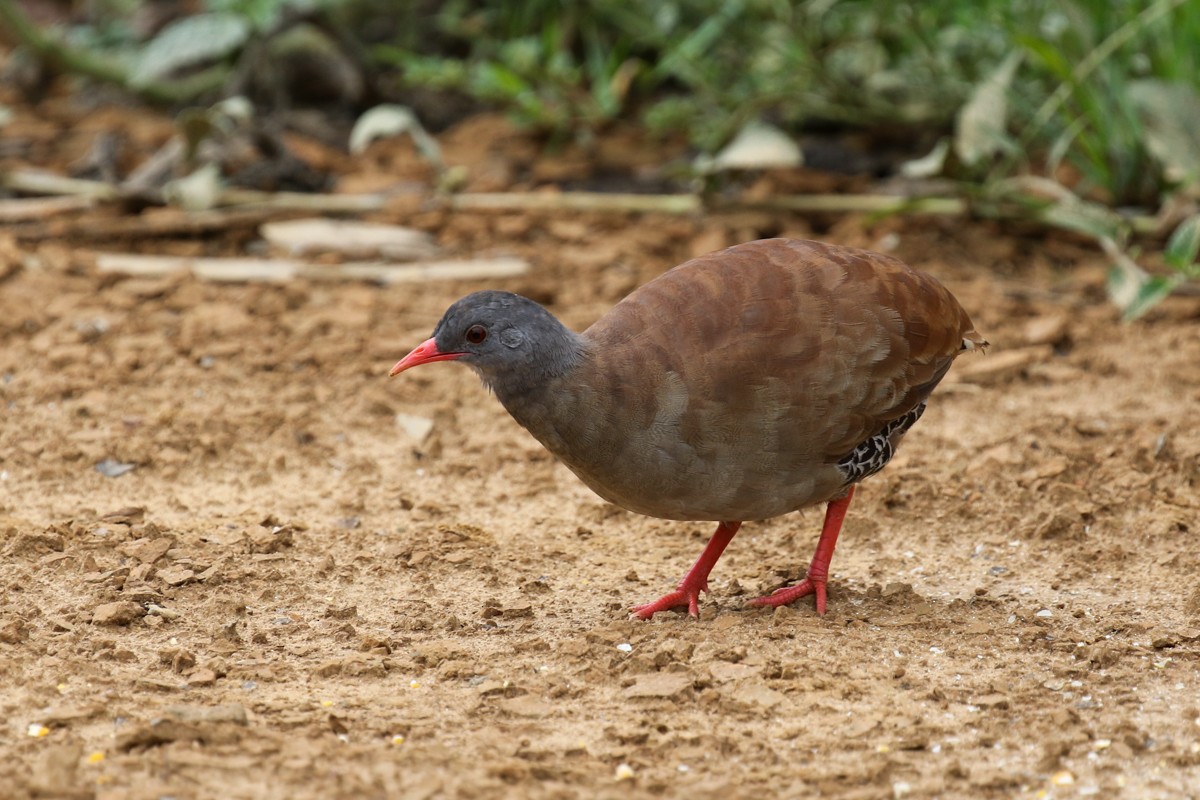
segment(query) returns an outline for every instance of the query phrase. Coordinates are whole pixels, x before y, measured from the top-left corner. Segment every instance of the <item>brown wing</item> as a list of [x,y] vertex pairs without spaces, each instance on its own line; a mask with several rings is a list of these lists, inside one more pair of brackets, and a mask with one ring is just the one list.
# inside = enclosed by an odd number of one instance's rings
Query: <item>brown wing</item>
[[[584,334],[605,352],[642,361],[640,369],[660,369],[674,374],[687,393],[684,439],[689,443],[733,440],[750,435],[749,426],[767,426],[776,439],[758,444],[792,451],[803,457],[832,463],[926,398],[964,347],[964,338],[982,343],[963,308],[935,279],[885,255],[811,242],[778,239],[748,243],[686,262],[633,293]],[[636,403],[648,413],[650,396]]]
[[768,518],[831,498],[844,488],[845,478],[836,461],[926,397],[967,341],[981,342],[959,304],[934,280],[886,256],[809,242],[770,240],[741,245],[682,264],[634,292],[584,333],[585,357],[579,366],[509,411],[599,495],[639,513],[675,519],[742,520]]

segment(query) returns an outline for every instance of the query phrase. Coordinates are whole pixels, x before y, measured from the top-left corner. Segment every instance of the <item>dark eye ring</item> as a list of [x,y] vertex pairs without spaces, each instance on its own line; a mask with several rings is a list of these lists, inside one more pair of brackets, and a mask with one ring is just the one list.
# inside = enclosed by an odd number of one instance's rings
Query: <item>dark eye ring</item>
[[473,344],[481,344],[487,337],[487,330],[481,325],[472,325],[465,331],[465,338],[468,343]]

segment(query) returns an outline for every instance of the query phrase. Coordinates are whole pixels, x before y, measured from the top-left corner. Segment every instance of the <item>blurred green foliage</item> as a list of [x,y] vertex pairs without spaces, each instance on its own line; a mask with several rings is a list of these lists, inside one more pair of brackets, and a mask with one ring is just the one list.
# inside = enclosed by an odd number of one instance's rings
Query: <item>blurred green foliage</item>
[[[955,149],[994,157],[945,167],[954,176],[983,180],[1030,170],[1057,176],[1063,163],[1074,169],[1080,194],[1109,204],[1154,206],[1168,189],[1200,182],[1200,14],[1197,0],[949,0],[934,3],[909,0],[408,0],[199,0],[200,21],[176,20],[143,43],[128,22],[149,0],[98,0],[74,39],[97,46],[156,79],[192,59],[225,58],[257,37],[278,35],[288,19],[309,15],[325,18],[342,39],[367,47],[372,67],[396,75],[402,86],[456,92],[472,100],[506,109],[520,122],[561,136],[586,133],[619,119],[638,121],[654,134],[683,134],[701,151],[713,153],[748,123],[762,118],[788,131],[830,125],[888,132],[953,132],[965,106],[971,105],[971,147]],[[977,141],[989,129],[995,142]]]
[[1072,165],[1083,176],[1082,193],[1097,192],[1107,203],[1156,206],[1163,189],[1170,184],[1189,183],[1200,177],[1189,167],[1180,168],[1188,154],[1163,141],[1164,127],[1173,128],[1200,112],[1200,4],[1190,0],[1077,0],[1052,5],[1031,24],[1018,14],[1006,24],[1012,41],[1026,53],[1028,66],[1013,89],[1022,110],[1013,127],[1023,144],[1045,159],[1051,171],[1062,161]]
[[[1026,209],[1029,217],[1095,238],[1115,262],[1111,294],[1129,317],[1137,316],[1183,282],[1199,277],[1200,222],[1192,214],[1200,197],[1200,0],[1174,0],[658,0],[197,0],[190,15],[147,28],[151,0],[96,0],[87,20],[58,41],[37,31],[12,0],[0,0],[0,19],[35,49],[69,69],[124,86],[156,100],[180,103],[233,86],[240,56],[302,24],[319,33],[326,47],[354,57],[324,61],[371,73],[375,98],[403,103],[410,97],[441,103],[450,92],[464,99],[440,123],[479,104],[505,109],[519,122],[560,138],[586,136],[618,120],[639,124],[654,135],[683,136],[704,155],[716,152],[752,123],[794,137],[807,130],[837,128],[877,133],[924,148],[941,137],[933,151],[902,166],[910,178],[940,174],[954,178],[983,214],[987,206]],[[1172,210],[1175,231],[1164,254],[1168,275],[1151,276],[1128,256],[1133,226],[1126,207]]]
[[[1030,168],[1054,172],[1065,162],[1079,174],[1082,193],[1113,204],[1153,205],[1169,186],[1197,178],[1186,165],[1169,163],[1182,146],[1155,140],[1162,113],[1200,113],[1200,7],[1194,0],[1078,0],[988,0],[929,3],[910,0],[674,0],[649,4],[635,0],[528,0],[519,4],[489,0],[450,0],[441,4],[408,3],[403,34],[374,50],[381,64],[399,67],[405,84],[456,91],[511,111],[518,121],[559,134],[586,131],[618,118],[636,118],[655,134],[684,133],[701,150],[712,152],[750,120],[764,117],[788,129],[831,124],[877,130],[949,130],[974,90],[1013,53],[1021,55],[1000,124],[1007,156],[973,173],[979,179]],[[1188,120],[1164,122],[1167,128],[1188,129]]]
[[128,67],[132,87],[151,79],[162,81],[195,64],[236,58],[238,51],[263,38],[284,35],[287,25],[305,17],[321,19],[343,46],[357,47],[356,59],[376,72],[377,86],[398,86],[400,103],[405,88],[454,92],[469,100],[505,109],[520,122],[558,136],[585,135],[616,120],[632,120],[657,135],[684,135],[700,152],[713,153],[750,122],[763,120],[792,133],[829,126],[879,132],[927,144],[930,133],[957,137],[954,149],[943,145],[931,168],[980,185],[1024,172],[1055,176],[1085,198],[1113,206],[1156,207],[1167,192],[1181,188],[1196,194],[1200,179],[1200,3],[1195,0],[851,0],[343,0],[199,0],[196,16],[174,20],[143,42],[129,22],[155,6],[147,0],[98,0],[73,41],[90,42]]
[[677,0],[650,4],[628,0],[532,0],[521,4],[451,0],[427,16],[415,15],[416,27],[428,27],[428,34],[376,50],[382,60],[401,67],[409,84],[455,89],[511,109],[522,122],[557,130],[588,128],[619,117],[634,116],[658,133],[685,131],[701,149],[714,150],[750,119],[765,114],[788,126],[817,121],[863,126],[947,124],[986,66],[1003,55],[1006,42],[996,26],[979,24],[996,13],[985,4],[930,4],[892,0],[821,0],[797,3],[768,0]]

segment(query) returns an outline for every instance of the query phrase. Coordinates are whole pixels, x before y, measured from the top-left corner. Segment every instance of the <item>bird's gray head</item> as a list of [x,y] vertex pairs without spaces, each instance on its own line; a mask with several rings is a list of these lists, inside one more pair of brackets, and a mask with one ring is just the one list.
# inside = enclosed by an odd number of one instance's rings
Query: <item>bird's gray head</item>
[[460,299],[450,306],[434,330],[433,336],[394,366],[392,376],[416,365],[442,360],[460,360],[474,368],[488,385],[500,395],[523,392],[571,369],[582,356],[583,344],[579,337],[564,326],[548,311],[534,301],[513,293],[489,290],[474,293]]

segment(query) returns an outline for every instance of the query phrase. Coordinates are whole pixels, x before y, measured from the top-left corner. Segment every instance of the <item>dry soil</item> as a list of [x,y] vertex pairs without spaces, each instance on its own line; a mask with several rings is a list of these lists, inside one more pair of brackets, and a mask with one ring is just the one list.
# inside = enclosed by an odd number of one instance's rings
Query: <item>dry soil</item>
[[[698,621],[667,613],[647,623],[628,620],[627,608],[668,591],[702,548],[711,526],[646,519],[604,504],[542,450],[459,365],[430,366],[388,381],[391,363],[428,335],[447,303],[480,285],[442,282],[385,288],[349,282],[222,286],[188,277],[118,278],[94,270],[91,245],[67,240],[0,244],[0,705],[0,784],[4,797],[190,798],[447,797],[1200,797],[1200,429],[1200,301],[1175,297],[1135,324],[1121,324],[1103,296],[1104,261],[1083,244],[956,222],[821,220],[754,214],[700,217],[409,211],[379,217],[428,229],[451,254],[522,254],[534,264],[529,276],[489,284],[539,298],[579,330],[637,285],[693,254],[777,233],[885,249],[941,277],[994,345],[988,354],[961,358],[892,464],[859,490],[833,564],[829,614],[816,618],[810,599],[776,611],[744,609],[743,601],[802,576],[817,536],[819,509],[744,527],[717,568]],[[218,238],[176,250],[236,252],[245,242]],[[433,421],[425,439],[407,434],[398,414]],[[156,251],[155,241],[110,244]]]

